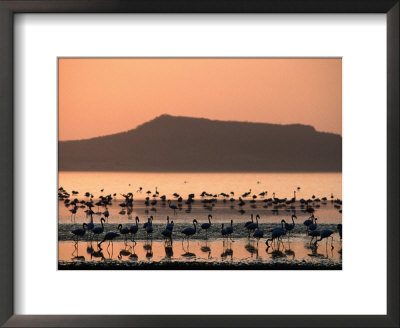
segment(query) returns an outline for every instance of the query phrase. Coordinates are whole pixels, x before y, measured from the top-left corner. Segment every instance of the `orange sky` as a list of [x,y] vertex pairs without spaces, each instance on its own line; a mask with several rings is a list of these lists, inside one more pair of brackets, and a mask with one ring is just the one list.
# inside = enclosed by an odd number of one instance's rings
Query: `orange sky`
[[263,59],[259,58],[225,59],[142,59],[138,58],[86,59],[59,59],[59,140],[81,139],[125,131],[165,113],[173,115],[200,117],[222,120],[232,120],[286,124],[291,123],[300,123],[314,126],[317,130],[341,134],[342,118],[342,76],[341,59]]

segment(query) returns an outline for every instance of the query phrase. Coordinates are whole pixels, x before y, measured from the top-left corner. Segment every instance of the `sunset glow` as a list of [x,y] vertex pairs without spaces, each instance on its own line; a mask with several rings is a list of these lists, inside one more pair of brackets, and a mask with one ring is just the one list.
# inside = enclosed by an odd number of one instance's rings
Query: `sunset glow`
[[312,125],[319,131],[341,134],[342,78],[341,59],[265,59],[259,58],[181,59],[142,59],[138,58],[122,59],[87,59],[65,58],[59,60],[59,140],[85,139],[129,130],[164,113],[179,116],[201,117],[220,120],[248,121],[283,124],[296,123]]

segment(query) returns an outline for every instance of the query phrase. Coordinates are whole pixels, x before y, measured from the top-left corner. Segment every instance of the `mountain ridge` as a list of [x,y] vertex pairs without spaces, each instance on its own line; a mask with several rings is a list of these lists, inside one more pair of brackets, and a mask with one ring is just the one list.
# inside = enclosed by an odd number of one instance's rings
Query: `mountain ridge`
[[178,172],[184,171],[203,172],[259,172],[341,171],[341,161],[342,137],[335,134],[316,131],[313,126],[298,124],[282,125],[265,123],[230,121],[221,121],[163,114],[128,131],[87,139],[79,140],[59,141],[59,169],[63,171],[155,171]]

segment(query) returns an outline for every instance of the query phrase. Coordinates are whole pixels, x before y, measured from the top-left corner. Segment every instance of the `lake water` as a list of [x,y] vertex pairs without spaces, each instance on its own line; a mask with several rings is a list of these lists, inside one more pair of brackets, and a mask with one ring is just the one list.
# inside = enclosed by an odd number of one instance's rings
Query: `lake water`
[[[106,210],[110,213],[104,225],[104,232],[113,231],[118,232],[118,224],[128,227],[135,224],[135,216],[140,218],[139,231],[134,237],[136,246],[132,243],[131,235],[125,243],[123,236],[117,237],[111,245],[105,243],[101,251],[89,232],[76,245],[71,231],[90,221],[90,217],[85,213],[86,207],[80,204],[76,214],[70,214],[71,207],[65,205],[64,200],[59,200],[59,209],[58,218],[59,260],[70,262],[89,262],[97,260],[128,261],[136,260],[149,262],[172,261],[197,261],[216,262],[227,261],[252,263],[252,261],[292,261],[296,260],[311,263],[327,260],[341,263],[341,252],[340,239],[336,229],[337,224],[342,222],[342,206],[334,200],[342,198],[342,173],[156,173],[124,172],[59,172],[59,186],[71,193],[73,189],[77,194],[71,195],[70,199],[89,200],[84,193],[91,192],[95,203],[99,196],[114,195],[111,204],[104,206],[94,206],[93,223],[100,227],[100,220]],[[310,217],[306,206],[299,201],[301,198],[314,200],[309,204],[315,210],[314,214],[318,219],[318,230],[329,229],[335,231],[334,239],[335,251],[325,247],[322,255],[308,247],[310,239],[303,222]],[[281,225],[282,218],[291,223],[292,213],[297,215],[296,225],[292,235],[293,241],[291,245],[285,239],[285,252],[281,253],[266,249],[265,240],[270,237],[270,230]],[[208,214],[212,214],[212,225],[207,234],[197,225],[197,232],[188,243],[181,243],[184,236],[180,231],[186,227],[193,227],[192,220],[196,218],[201,223],[207,222]],[[244,223],[259,214],[259,228],[264,231],[264,237],[259,241],[261,246],[255,251],[250,245],[256,241],[244,227]],[[167,215],[174,222],[172,256],[166,254],[165,242],[161,232],[165,227]],[[221,239],[221,224],[229,225],[233,219],[232,243],[225,247],[228,242]],[[149,236],[143,228],[143,224],[149,216],[153,217],[154,232]],[[266,199],[275,197],[291,199],[296,191],[296,202],[276,204]],[[121,194],[133,193],[133,206],[121,207],[124,198]],[[160,199],[160,195],[165,195],[177,209],[172,209],[167,202]],[[188,204],[184,203],[189,194],[194,194],[194,202]],[[153,205],[144,203],[146,197],[155,202]],[[174,192],[182,196],[183,201],[179,201]],[[208,192],[208,196],[200,197],[201,192]],[[216,199],[211,203],[203,202],[206,199]],[[244,204],[239,205],[239,197],[243,198]],[[220,196],[224,192],[228,197]],[[248,196],[242,196],[249,191]],[[266,191],[264,196],[259,194]],[[296,256],[291,253],[292,249]]]
[[[157,188],[160,194],[172,198],[173,193],[179,193],[184,199],[189,194],[194,193],[197,198],[204,191],[214,194],[235,192],[233,197],[237,198],[244,193],[251,190],[251,195],[266,191],[268,191],[267,197],[272,197],[273,193],[280,198],[292,198],[296,189],[297,199],[304,198],[310,198],[313,194],[317,197],[330,197],[331,193],[336,198],[342,198],[342,173],[336,173],[160,173],[138,172],[59,172],[59,185],[68,191],[75,190],[79,191],[81,196],[88,191],[96,197],[100,195],[117,194],[132,192],[135,199],[144,199],[148,196],[147,191],[151,191],[151,197]],[[142,192],[137,191],[142,187]],[[302,188],[297,191],[297,187]],[[100,192],[101,188],[105,191]]]

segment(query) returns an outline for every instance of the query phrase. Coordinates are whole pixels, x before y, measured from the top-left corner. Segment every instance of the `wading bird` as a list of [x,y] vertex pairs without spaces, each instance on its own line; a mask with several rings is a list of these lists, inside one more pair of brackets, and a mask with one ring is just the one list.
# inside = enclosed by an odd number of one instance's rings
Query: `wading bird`
[[201,228],[206,231],[206,238],[207,236],[207,232],[208,230],[211,226],[211,221],[212,215],[208,215],[208,220],[209,222],[201,224]]
[[127,227],[122,228],[122,224],[119,224],[118,227],[118,229],[123,236],[124,236],[126,242],[126,237],[129,232],[129,228]]
[[72,231],[71,230],[72,234],[74,234],[77,238],[77,242],[79,237],[83,237],[84,236],[86,231],[87,225],[86,223],[83,223],[83,228],[79,228]]
[[105,236],[102,241],[98,244],[99,249],[101,245],[101,244],[106,241],[112,242],[111,241],[114,239],[119,236],[119,234],[115,232],[107,232]]
[[248,225],[247,225],[246,229],[247,228],[249,235],[250,238],[250,232],[256,230],[258,227],[258,220],[260,217],[257,213],[256,218],[256,222],[253,222]]
[[171,223],[169,220],[169,216],[167,216],[167,222],[166,229],[170,230],[172,231],[174,227],[174,223],[172,219]]
[[320,234],[320,239],[317,239],[314,243],[314,245],[318,245],[316,244],[324,239],[326,239],[326,246],[328,242],[328,238],[331,238],[331,247],[333,250],[333,237],[331,236],[333,233],[333,231],[328,229],[326,230],[322,230]]
[[319,230],[315,230],[311,231],[307,234],[312,237],[310,241],[310,246],[313,241],[315,237],[316,240],[319,236],[320,237],[321,234]]
[[231,236],[233,232],[233,221],[231,218],[231,225],[225,228],[227,236],[228,235],[232,240]]
[[247,228],[247,226],[253,223],[254,222],[253,219],[253,214],[251,214],[251,220],[246,222],[244,226]]
[[313,222],[314,215],[313,214],[306,220],[305,220],[303,224],[307,227],[307,236],[309,232],[309,227]]
[[193,229],[192,227],[188,227],[182,230],[181,233],[182,233],[186,236],[184,238],[190,239],[188,238],[196,233],[196,226],[198,223],[198,222],[195,218],[193,221]]
[[136,224],[135,225],[131,225],[129,229],[129,232],[132,236],[132,240],[138,231],[139,229],[138,223],[140,222],[140,221],[138,216],[136,216],[135,221]]
[[284,221],[285,226],[285,230],[290,233],[288,233],[288,238],[290,238],[291,231],[293,231],[295,226],[295,224],[294,219],[296,218],[297,220],[297,216],[296,215],[292,215],[292,223],[286,223],[285,220],[282,220],[283,223]]
[[92,233],[97,236],[98,239],[98,235],[103,233],[104,231],[104,225],[105,219],[103,218],[100,219],[101,225],[101,227],[95,227],[92,229]]
[[313,223],[308,226],[310,227],[308,227],[310,231],[313,231],[317,229],[317,222],[315,222],[319,219],[315,218],[314,219]]
[[174,214],[176,214],[176,210],[179,208],[175,205],[171,205],[171,200],[168,200],[168,204],[170,208],[174,211]]
[[152,225],[153,219],[152,215],[148,220],[148,225],[146,226],[146,230],[147,236],[151,235],[153,232],[153,227]]
[[337,227],[337,228],[339,232],[340,239],[342,240],[342,224],[338,224]]

